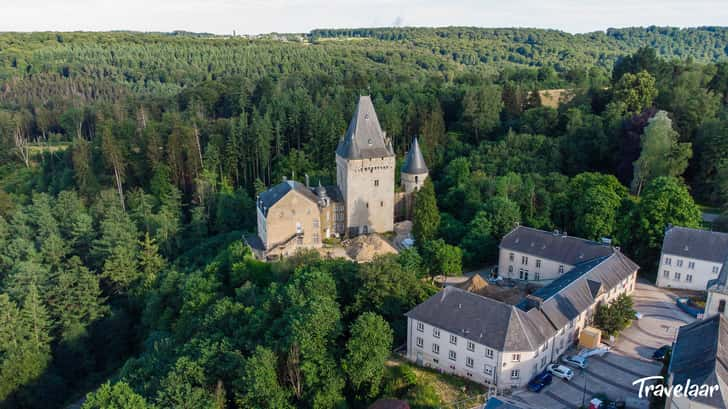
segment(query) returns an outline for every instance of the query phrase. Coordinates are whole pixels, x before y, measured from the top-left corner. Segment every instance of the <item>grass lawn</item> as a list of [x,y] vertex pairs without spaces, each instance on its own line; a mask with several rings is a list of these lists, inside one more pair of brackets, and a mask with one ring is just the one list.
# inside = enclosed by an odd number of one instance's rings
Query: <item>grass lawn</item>
[[441,373],[432,369],[419,367],[410,363],[399,356],[393,356],[387,364],[389,366],[398,366],[403,365],[408,367],[415,373],[418,383],[428,384],[433,387],[443,404],[446,404],[471,398],[476,398],[481,396],[487,392],[487,389],[482,385],[452,375]]

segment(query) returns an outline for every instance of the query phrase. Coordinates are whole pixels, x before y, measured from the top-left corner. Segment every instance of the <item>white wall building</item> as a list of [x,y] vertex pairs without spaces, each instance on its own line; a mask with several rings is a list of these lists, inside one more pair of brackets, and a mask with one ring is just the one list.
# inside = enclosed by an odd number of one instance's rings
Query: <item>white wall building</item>
[[579,264],[556,280],[523,299],[516,305],[511,305],[454,287],[448,287],[408,312],[407,356],[412,362],[466,378],[478,383],[495,385],[500,389],[512,389],[525,386],[532,377],[543,370],[577,340],[581,329],[590,322],[599,303],[612,301],[621,294],[633,292],[638,266],[616,250],[611,255],[599,257]]
[[709,281],[717,279],[724,261],[728,255],[728,234],[674,226],[667,229],[664,236],[656,283],[660,287],[685,289],[705,291]]
[[545,285],[571,270],[577,264],[597,257],[610,255],[614,251],[610,245],[570,236],[563,232],[556,231],[550,232],[522,226],[518,226],[502,238],[499,247],[498,275],[507,278],[532,282],[538,284]]

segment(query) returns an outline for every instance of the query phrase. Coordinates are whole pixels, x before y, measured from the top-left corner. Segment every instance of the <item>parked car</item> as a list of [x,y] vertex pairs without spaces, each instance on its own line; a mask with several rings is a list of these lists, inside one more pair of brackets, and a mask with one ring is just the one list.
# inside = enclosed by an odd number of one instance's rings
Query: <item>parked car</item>
[[565,363],[569,365],[577,367],[582,369],[586,368],[587,364],[587,360],[585,357],[576,355],[574,356],[568,355],[570,356],[564,355],[561,360]]
[[538,393],[546,386],[552,384],[553,376],[548,371],[544,371],[534,377],[528,384],[528,390],[534,392]]
[[569,368],[565,366],[557,364],[552,364],[547,367],[547,371],[554,376],[568,381],[572,379],[575,373]]
[[664,345],[659,348],[653,353],[652,357],[654,360],[663,361],[665,357],[671,347],[667,345]]

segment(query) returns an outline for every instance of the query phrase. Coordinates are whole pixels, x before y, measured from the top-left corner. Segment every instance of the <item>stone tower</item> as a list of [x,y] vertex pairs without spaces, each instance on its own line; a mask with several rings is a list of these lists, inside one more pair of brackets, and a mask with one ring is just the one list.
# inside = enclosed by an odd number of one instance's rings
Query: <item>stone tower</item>
[[394,184],[395,156],[390,142],[381,128],[370,97],[361,96],[346,133],[339,143],[336,152],[337,184],[346,206],[345,217],[345,229],[348,237],[372,232],[385,232],[393,230],[394,208]]
[[404,164],[401,170],[401,182],[403,190],[407,193],[418,191],[422,186],[428,176],[428,169],[421,151],[416,136],[406,156]]

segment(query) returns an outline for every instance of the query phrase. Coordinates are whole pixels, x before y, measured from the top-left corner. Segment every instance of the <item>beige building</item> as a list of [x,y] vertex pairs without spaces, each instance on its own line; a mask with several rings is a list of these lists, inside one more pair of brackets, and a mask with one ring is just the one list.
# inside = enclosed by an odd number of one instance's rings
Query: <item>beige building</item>
[[395,217],[395,201],[401,214],[406,216],[406,210],[411,206],[412,196],[422,185],[429,174],[416,138],[407,156],[402,171],[402,192],[395,193],[395,155],[391,143],[381,128],[370,97],[361,96],[348,128],[335,151],[336,185],[311,187],[292,180],[283,182],[260,194],[257,199],[257,236],[246,237],[247,242],[259,258],[267,259],[290,255],[300,248],[321,248],[323,239],[334,237],[349,237],[361,234],[389,232],[393,230]]

